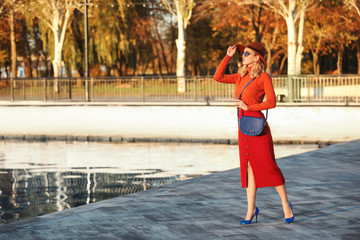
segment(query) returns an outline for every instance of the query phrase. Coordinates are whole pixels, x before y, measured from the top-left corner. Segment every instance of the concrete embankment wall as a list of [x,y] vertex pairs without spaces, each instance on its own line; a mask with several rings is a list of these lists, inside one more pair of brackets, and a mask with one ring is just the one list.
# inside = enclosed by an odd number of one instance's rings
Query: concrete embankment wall
[[[76,137],[83,138],[119,140],[136,139],[161,139],[165,141],[169,139],[194,139],[199,141],[209,139],[225,140],[231,142],[237,140],[236,107],[223,105],[219,106],[181,105],[173,106],[137,106],[103,104],[94,105],[88,104],[73,104],[57,106],[53,104],[28,105],[10,104],[0,106],[0,117],[1,121],[0,138],[23,138],[27,136],[60,137],[58,139],[70,139]],[[278,106],[277,108],[269,110],[269,116],[268,120],[275,142],[341,142],[360,138],[360,107],[330,106]]]

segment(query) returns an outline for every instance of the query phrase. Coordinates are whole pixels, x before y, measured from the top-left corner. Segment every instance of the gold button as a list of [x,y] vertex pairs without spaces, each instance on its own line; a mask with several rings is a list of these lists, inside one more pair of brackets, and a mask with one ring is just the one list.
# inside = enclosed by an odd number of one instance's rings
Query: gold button
[[250,155],[248,154],[250,153],[246,153],[246,156]]
[[247,138],[243,139],[246,140],[247,140]]
[[244,146],[247,148],[248,148],[248,146]]

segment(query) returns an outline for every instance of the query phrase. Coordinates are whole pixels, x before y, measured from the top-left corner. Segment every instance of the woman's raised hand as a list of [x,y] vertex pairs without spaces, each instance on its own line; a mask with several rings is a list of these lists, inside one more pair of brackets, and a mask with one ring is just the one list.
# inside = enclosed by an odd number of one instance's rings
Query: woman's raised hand
[[229,55],[231,57],[235,54],[237,46],[236,48],[236,45],[232,45],[234,46],[230,46],[227,51],[227,55]]

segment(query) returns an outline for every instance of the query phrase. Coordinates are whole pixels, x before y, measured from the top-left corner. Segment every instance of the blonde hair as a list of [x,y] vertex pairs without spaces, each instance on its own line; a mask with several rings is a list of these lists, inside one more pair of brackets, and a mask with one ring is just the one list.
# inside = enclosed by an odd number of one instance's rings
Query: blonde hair
[[[251,78],[255,78],[260,76],[261,73],[266,71],[266,68],[264,63],[259,58],[254,64],[251,69],[250,76]],[[241,77],[243,77],[247,74],[248,70],[248,65],[243,65],[239,70],[238,72],[240,73]]]

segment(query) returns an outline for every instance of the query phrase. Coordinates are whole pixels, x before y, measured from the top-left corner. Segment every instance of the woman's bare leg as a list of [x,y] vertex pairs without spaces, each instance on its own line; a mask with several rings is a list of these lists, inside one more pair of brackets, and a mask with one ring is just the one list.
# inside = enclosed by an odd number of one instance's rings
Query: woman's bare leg
[[247,214],[245,220],[250,220],[253,216],[255,212],[256,208],[256,202],[255,204],[256,196],[256,189],[254,175],[249,161],[248,160],[247,169],[247,186],[246,191],[247,195],[248,209]]
[[293,212],[292,211],[288,200],[286,191],[285,184],[282,185],[278,186],[277,185],[276,189],[281,199],[284,213],[285,218],[291,218],[293,216]]

